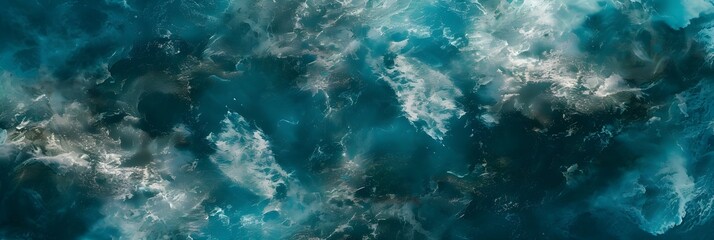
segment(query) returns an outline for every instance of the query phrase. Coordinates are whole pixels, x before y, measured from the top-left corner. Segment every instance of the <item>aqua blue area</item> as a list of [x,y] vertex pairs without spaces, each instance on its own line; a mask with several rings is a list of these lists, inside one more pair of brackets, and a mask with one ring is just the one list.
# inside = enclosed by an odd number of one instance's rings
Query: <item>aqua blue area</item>
[[0,0],[0,141],[0,239],[709,239],[714,237],[714,164],[712,156],[714,105],[714,4],[709,0],[604,0],[422,1],[380,0],[327,1],[99,0],[94,1]]

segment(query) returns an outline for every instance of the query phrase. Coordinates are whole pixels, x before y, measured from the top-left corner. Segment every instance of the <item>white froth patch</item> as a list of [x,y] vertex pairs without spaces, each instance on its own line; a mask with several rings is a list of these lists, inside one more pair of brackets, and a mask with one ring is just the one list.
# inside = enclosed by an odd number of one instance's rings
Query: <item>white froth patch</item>
[[[165,176],[170,176],[180,178],[185,177],[192,178],[192,176],[186,176],[190,166],[180,168],[168,166],[173,162],[185,162],[194,157],[171,148],[167,153],[155,154],[154,163],[144,167],[121,167],[122,155],[111,153],[102,153],[101,158],[94,167],[98,173],[108,177],[109,185],[115,187],[110,190],[114,198],[103,206],[102,211],[106,217],[96,226],[100,228],[110,226],[118,229],[125,236],[132,239],[158,239],[164,236],[173,236],[177,234],[186,236],[199,231],[208,221],[208,215],[203,208],[203,203],[207,196],[206,188],[195,185],[186,185],[178,181],[169,180]],[[157,148],[151,150],[157,153]]]
[[576,163],[569,166],[562,172],[563,176],[565,179],[566,185],[571,186],[571,187],[576,185],[577,184],[577,180],[578,174],[584,173],[583,172],[583,171],[579,169],[579,165]]
[[694,179],[688,173],[686,167],[689,161],[677,151],[670,152],[644,159],[650,165],[629,173],[623,177],[621,183],[599,198],[595,202],[596,207],[616,210],[632,217],[642,230],[657,235],[662,234],[682,223],[687,214],[687,204],[697,196]]
[[127,236],[132,239],[157,239],[163,237],[164,235],[173,236],[177,231],[183,234],[188,234],[199,231],[207,221],[208,215],[203,209],[202,203],[207,197],[203,194],[196,194],[192,189],[176,187],[165,181],[156,181],[147,179],[146,181],[152,181],[152,185],[140,187],[136,191],[156,193],[157,194],[148,199],[139,206],[134,206],[123,201],[115,201],[107,203],[103,208],[103,211],[107,216],[99,226],[108,225],[116,227],[122,232],[122,236]]
[[454,118],[463,116],[466,112],[457,105],[455,98],[462,96],[460,90],[455,87],[450,79],[445,75],[414,59],[409,59],[398,55],[395,59],[395,67],[392,69],[383,77],[395,92],[407,119],[414,125],[419,127],[431,137],[436,140],[442,140],[448,131],[449,120]]
[[647,231],[656,234],[662,234],[672,228],[681,224],[687,213],[686,208],[687,204],[694,196],[695,185],[693,179],[689,176],[685,167],[686,161],[683,157],[677,154],[673,154],[669,156],[669,162],[655,174],[655,178],[670,191],[666,196],[659,196],[668,200],[656,215],[647,217],[643,212],[641,227]]
[[7,136],[8,135],[6,130],[4,129],[0,129],[0,144],[2,144],[6,142]]
[[655,14],[654,19],[663,21],[674,29],[681,29],[686,27],[690,24],[691,20],[698,18],[702,15],[714,12],[714,5],[712,5],[711,1],[705,0],[667,0],[668,4],[655,10]]
[[641,90],[638,88],[633,88],[628,85],[623,78],[618,75],[614,74],[609,77],[605,78],[602,84],[598,86],[596,92],[595,90],[595,95],[601,97],[605,97],[619,93],[624,92],[638,92]]
[[22,163],[18,168],[21,168],[28,165],[35,163],[41,163],[46,166],[52,169],[56,173],[61,175],[68,174],[78,170],[86,170],[89,166],[88,158],[87,155],[80,155],[76,153],[64,153],[59,155],[53,156],[39,156],[31,159]]
[[[518,95],[524,86],[534,83],[552,83],[552,87],[548,90],[554,101],[561,102],[579,112],[588,113],[613,107],[621,108],[622,98],[628,98],[632,95],[641,96],[641,89],[632,87],[619,75],[602,71],[603,66],[588,61],[588,55],[579,49],[579,40],[573,31],[579,28],[588,15],[600,11],[602,7],[595,1],[568,1],[564,2],[541,0],[525,0],[521,2],[503,2],[483,9],[488,13],[498,12],[503,14],[486,14],[478,17],[467,36],[470,44],[459,49],[471,57],[465,61],[470,61],[476,71],[485,75],[481,79],[487,79],[494,92],[484,93],[501,103],[509,101],[509,96]],[[523,111],[526,116],[534,113]],[[621,96],[617,93],[630,93]],[[500,107],[493,110],[499,111]]]
[[210,158],[223,173],[234,181],[240,186],[248,189],[254,193],[267,199],[273,197],[276,191],[275,189],[281,184],[285,184],[288,174],[276,163],[267,138],[260,129],[253,130],[246,120],[237,113],[228,112],[225,119],[222,122],[223,128],[223,132],[216,134],[210,134],[207,138],[214,143],[218,151]]
[[[150,164],[138,167],[124,167],[121,162],[136,153],[136,148],[124,149],[120,146],[122,141],[141,142],[142,131],[135,128],[136,123],[130,115],[115,126],[100,126],[95,133],[88,133],[85,129],[97,120],[85,105],[78,102],[69,102],[56,93],[32,97],[19,95],[18,100],[23,100],[25,106],[48,105],[46,110],[50,111],[43,120],[17,122],[10,131],[11,139],[1,139],[19,147],[34,147],[33,157],[15,167],[16,172],[31,164],[41,164],[50,168],[55,174],[70,176],[74,183],[88,188],[87,194],[101,197],[107,201],[101,210],[104,216],[89,232],[102,231],[107,228],[115,228],[127,239],[158,239],[167,234],[188,234],[196,231],[206,223],[206,217],[201,205],[206,195],[196,190],[194,186],[180,186],[176,183],[166,179],[167,176],[182,176],[178,169],[170,169],[165,166],[166,159],[171,159],[171,164],[194,157],[170,148],[161,148],[151,143],[151,151],[154,158]],[[15,114],[20,120],[30,113],[22,109],[14,109],[7,114]],[[25,137],[31,131],[37,135],[33,137]],[[148,196],[144,200],[136,195]],[[184,133],[183,129],[175,129],[180,133]]]
[[714,64],[714,23],[709,26],[699,31],[694,39],[696,41],[703,46],[706,53],[705,57],[707,62],[710,64]]

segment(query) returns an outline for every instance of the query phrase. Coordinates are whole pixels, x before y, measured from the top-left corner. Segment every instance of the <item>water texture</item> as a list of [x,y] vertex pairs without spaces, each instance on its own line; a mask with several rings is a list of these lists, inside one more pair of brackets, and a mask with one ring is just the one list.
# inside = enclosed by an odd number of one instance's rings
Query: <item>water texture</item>
[[710,239],[714,238],[714,4],[712,0],[164,0],[160,1],[134,0],[0,0],[0,215],[0,239]]

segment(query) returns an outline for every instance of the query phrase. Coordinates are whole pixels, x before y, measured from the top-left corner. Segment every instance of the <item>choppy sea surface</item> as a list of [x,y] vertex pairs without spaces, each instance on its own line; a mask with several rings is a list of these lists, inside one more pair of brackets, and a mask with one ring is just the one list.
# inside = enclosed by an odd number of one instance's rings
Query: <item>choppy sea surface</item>
[[708,0],[145,0],[0,0],[0,239],[564,239],[714,239],[714,1]]

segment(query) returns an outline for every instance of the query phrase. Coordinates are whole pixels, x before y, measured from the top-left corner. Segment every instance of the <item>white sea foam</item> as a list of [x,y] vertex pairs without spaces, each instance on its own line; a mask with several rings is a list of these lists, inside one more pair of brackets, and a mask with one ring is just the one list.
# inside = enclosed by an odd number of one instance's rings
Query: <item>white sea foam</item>
[[656,197],[664,199],[658,199],[662,205],[655,209],[647,209],[647,211],[656,211],[657,213],[653,216],[646,213],[642,213],[642,225],[643,229],[656,234],[661,234],[672,228],[681,224],[687,213],[686,206],[693,198],[695,185],[692,178],[688,174],[685,166],[686,161],[681,155],[675,154],[670,155],[667,163],[655,174],[655,178],[660,182],[654,183],[666,186],[666,192]]
[[254,129],[243,117],[236,113],[228,112],[222,123],[223,132],[215,134],[210,134],[207,138],[215,144],[217,151],[211,158],[223,173],[242,187],[249,189],[256,194],[265,198],[272,198],[274,195],[278,186],[287,182],[288,174],[276,163],[267,138],[263,132],[259,129]]
[[699,31],[694,39],[696,41],[703,46],[704,50],[706,51],[705,56],[706,60],[710,65],[714,63],[714,22],[709,26],[704,28]]
[[[495,12],[500,14],[486,14],[478,17],[468,34],[469,44],[460,49],[472,58],[467,59],[476,71],[485,75],[480,79],[486,79],[486,84],[496,91],[481,92],[502,103],[510,101],[520,94],[523,87],[533,83],[552,83],[547,92],[550,101],[563,103],[578,112],[589,113],[605,109],[622,108],[622,102],[632,95],[641,96],[641,89],[630,86],[620,75],[602,70],[608,67],[590,59],[587,53],[581,51],[579,45],[582,40],[574,33],[588,17],[604,8],[598,3],[604,1],[560,1],[526,0],[517,2],[503,2],[483,9],[488,13]],[[538,114],[526,107],[529,103],[520,103],[524,106],[514,106],[527,116],[534,117]],[[501,108],[495,107],[491,109],[496,116]],[[484,87],[479,83],[476,90],[480,90]],[[641,53],[644,58],[651,58],[645,54]],[[519,103],[517,97],[513,103]]]
[[605,194],[597,198],[594,203],[595,207],[619,211],[632,217],[641,229],[656,235],[662,234],[673,228],[682,224],[684,219],[688,215],[687,206],[696,196],[696,187],[694,179],[689,175],[686,167],[688,160],[682,156],[678,149],[672,149],[660,155],[656,154],[642,159],[642,165],[636,170],[630,172],[621,178],[619,185],[615,185]]
[[624,80],[621,76],[614,74],[604,79],[604,80],[597,88],[594,93],[596,96],[603,97],[611,96],[611,95],[623,92],[638,92],[642,89],[630,87]]
[[671,27],[675,29],[679,29],[687,27],[693,19],[695,19],[705,14],[714,12],[714,6],[711,1],[705,0],[663,0],[658,1],[652,1],[654,5],[660,5],[660,7],[654,9],[655,14],[652,17],[656,20],[660,20],[665,22]]
[[448,125],[450,120],[460,117],[465,113],[459,106],[454,99],[463,95],[460,90],[456,88],[447,76],[431,68],[415,59],[412,59],[401,56],[396,56],[394,69],[389,70],[383,77],[389,84],[395,92],[401,104],[407,119],[415,125],[420,128],[435,140],[442,140],[448,132]]
[[7,130],[3,129],[0,129],[0,144],[2,144],[6,142],[8,133],[7,134]]

